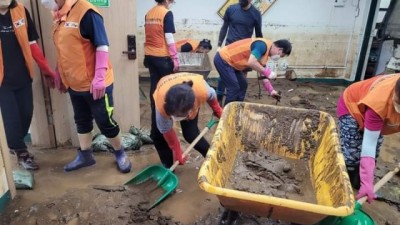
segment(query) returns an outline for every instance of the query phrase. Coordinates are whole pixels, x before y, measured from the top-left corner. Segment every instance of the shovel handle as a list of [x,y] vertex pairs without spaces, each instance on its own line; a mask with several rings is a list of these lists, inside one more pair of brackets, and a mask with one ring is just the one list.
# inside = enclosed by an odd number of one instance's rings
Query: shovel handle
[[[210,130],[212,126],[216,124],[218,121],[211,119],[208,123],[207,125],[202,131],[189,146],[185,151],[182,156],[183,157],[185,157],[192,149],[203,136]],[[173,171],[179,164],[179,160],[175,161],[173,165],[170,167],[170,171]]]
[[[376,192],[385,184],[397,173],[399,172],[400,168],[400,162],[397,167],[385,174],[374,186],[374,192]],[[366,195],[358,200],[358,202],[361,206],[367,199]]]

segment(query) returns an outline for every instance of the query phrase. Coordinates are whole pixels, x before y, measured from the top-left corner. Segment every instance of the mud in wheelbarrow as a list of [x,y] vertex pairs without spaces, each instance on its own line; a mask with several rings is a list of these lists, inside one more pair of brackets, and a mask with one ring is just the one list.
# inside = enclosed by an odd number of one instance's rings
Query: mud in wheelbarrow
[[[347,216],[353,212],[355,201],[340,148],[336,126],[333,118],[329,114],[320,111],[247,103],[232,102],[226,106],[213,138],[211,146],[206,158],[199,171],[198,180],[199,186],[207,192],[217,196],[222,206],[229,210],[257,216],[299,224],[315,224],[328,216]],[[312,203],[291,199],[275,197],[271,195],[257,194],[232,189],[228,181],[234,167],[236,158],[240,151],[246,151],[248,141],[254,144],[257,149],[265,149],[273,154],[297,160],[303,160],[309,168],[312,187],[316,202]]]

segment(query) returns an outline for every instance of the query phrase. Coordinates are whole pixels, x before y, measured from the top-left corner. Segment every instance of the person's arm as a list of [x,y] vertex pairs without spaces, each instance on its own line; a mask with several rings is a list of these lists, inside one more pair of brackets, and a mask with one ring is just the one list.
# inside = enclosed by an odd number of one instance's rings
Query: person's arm
[[263,37],[262,30],[262,18],[261,13],[257,10],[256,14],[255,27],[255,34],[257,38],[261,38]]
[[170,11],[165,15],[164,20],[164,26],[165,40],[168,46],[168,50],[171,58],[173,61],[174,66],[173,71],[175,72],[179,70],[179,62],[176,44],[173,35],[173,33],[175,33],[174,19],[171,11]]
[[104,24],[103,19],[99,14],[92,10],[90,10],[85,13],[80,23],[80,30],[82,37],[90,40],[92,44],[96,47],[96,51],[95,55],[96,59],[95,66],[95,72],[94,77],[91,84],[90,91],[93,95],[93,99],[96,100],[103,98],[105,94],[106,87],[106,83],[105,78],[108,67],[109,57],[108,48],[109,44]]
[[207,102],[212,109],[214,113],[214,115],[218,118],[220,118],[223,110],[219,104],[215,90],[209,86],[209,85],[205,80],[204,82],[206,86],[208,95]]
[[53,88],[54,86],[54,82],[55,72],[50,66],[36,40],[38,40],[39,36],[37,32],[34,24],[28,10],[25,7],[25,11],[27,19],[27,30],[29,43],[32,56],[35,61],[44,75],[50,78],[50,81],[47,82],[49,86]]
[[230,21],[229,17],[230,13],[231,6],[230,8],[229,6],[225,12],[223,19],[223,24],[220,31],[219,36],[218,43],[218,47],[221,47],[224,40],[226,36],[228,29]]
[[278,92],[274,90],[274,89],[270,81],[270,79],[275,79],[276,75],[272,70],[267,67],[264,68],[259,62],[264,54],[266,54],[268,46],[263,42],[261,41],[255,41],[251,46],[251,53],[248,62],[248,66],[259,73],[266,78],[262,80],[265,90],[272,96],[279,96]]
[[186,158],[187,157],[182,157],[182,151],[178,137],[175,132],[173,128],[173,122],[170,118],[166,118],[162,116],[158,110],[156,108],[156,121],[157,127],[162,134],[168,145],[173,152],[173,156],[174,160],[178,160],[181,165],[185,164]]
[[267,50],[267,45],[262,41],[254,41],[251,46],[251,53],[247,63],[247,66],[256,71],[263,74],[264,68],[259,62],[264,54],[266,54]]
[[358,199],[367,196],[369,204],[376,198],[374,191],[374,180],[375,160],[376,152],[378,141],[384,122],[377,113],[370,108],[367,108],[365,115],[365,125],[362,144],[361,150],[360,169],[360,178],[361,186],[358,193],[356,197]]

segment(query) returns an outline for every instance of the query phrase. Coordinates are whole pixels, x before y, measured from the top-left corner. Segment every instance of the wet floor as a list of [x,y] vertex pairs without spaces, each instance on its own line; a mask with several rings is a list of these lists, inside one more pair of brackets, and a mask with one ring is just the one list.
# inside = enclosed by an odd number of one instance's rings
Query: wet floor
[[[68,191],[74,189],[86,188],[95,185],[122,185],[140,171],[149,165],[159,163],[158,157],[152,145],[145,145],[140,152],[130,152],[129,156],[133,163],[133,171],[127,174],[122,174],[117,171],[113,156],[105,153],[96,153],[96,158],[97,162],[95,166],[68,173],[63,172],[63,166],[75,157],[75,149],[34,149],[33,152],[37,161],[40,165],[42,169],[34,173],[35,179],[35,183],[34,190],[17,190],[18,197],[13,202],[14,210],[23,210],[28,208],[35,204],[46,201],[51,198],[61,196]],[[211,213],[217,213],[220,206],[219,202],[215,196],[207,193],[200,189],[197,183],[197,174],[203,158],[197,153],[193,152],[188,164],[184,166],[180,166],[176,169],[176,173],[179,178],[179,185],[176,193],[171,196],[157,208],[164,215],[173,216],[175,220],[180,221],[185,224],[191,224],[199,218]],[[384,202],[375,201],[372,205],[365,204],[363,209],[376,220],[378,225],[400,225],[399,219],[400,213],[395,206],[391,206]],[[394,135],[386,137],[378,163],[378,166],[383,165],[395,165],[395,163],[400,161],[400,135]],[[316,91],[322,91],[327,88],[320,89],[307,87],[291,86],[282,81],[280,86],[275,87],[286,91],[291,88],[296,89],[292,92],[285,92],[285,94],[295,94],[294,92],[298,91],[303,95],[307,96],[307,92],[313,93]],[[211,114],[209,110],[201,110],[199,126],[202,130],[202,128],[209,119]],[[256,91],[253,94],[258,92],[257,83],[249,83],[249,90],[253,89]],[[145,108],[140,110],[142,117],[149,116],[149,110]],[[336,97],[338,94],[333,90],[329,89],[328,92]],[[208,141],[212,139],[212,131],[206,135]],[[140,85],[147,95],[148,90],[146,85]],[[270,99],[262,103],[271,104],[276,104]],[[141,123],[149,126],[148,119]],[[283,100],[280,104],[285,104]],[[320,101],[311,103],[316,104]]]

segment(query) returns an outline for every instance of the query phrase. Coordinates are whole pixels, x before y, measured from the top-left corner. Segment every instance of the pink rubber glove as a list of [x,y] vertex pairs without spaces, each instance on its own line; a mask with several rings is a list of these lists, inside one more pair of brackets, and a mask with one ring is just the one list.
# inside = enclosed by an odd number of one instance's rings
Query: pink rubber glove
[[109,53],[104,51],[96,51],[96,57],[95,74],[91,84],[90,93],[92,93],[94,101],[103,98],[105,94],[106,87],[106,83],[105,79],[108,65],[108,59]]
[[263,85],[266,91],[271,95],[274,90],[274,89],[269,79],[264,79],[262,80],[263,84]]
[[360,174],[361,186],[358,193],[355,199],[359,199],[367,195],[367,199],[368,203],[369,203],[373,202],[376,197],[375,193],[374,192],[374,175],[375,163],[375,159],[371,157],[361,157],[360,164]]
[[55,72],[55,76],[53,81],[54,83],[54,87],[58,90],[59,90],[60,93],[65,93],[67,90],[63,83],[62,82],[60,74],[58,68],[56,68]]
[[174,66],[173,71],[176,72],[179,70],[179,61],[176,45],[174,42],[173,44],[169,44],[168,47],[168,48],[171,58],[173,61]]
[[163,136],[165,139],[168,145],[171,149],[173,152],[174,163],[177,159],[178,160],[180,165],[184,165],[187,159],[187,157],[183,157],[182,151],[181,148],[180,143],[174,129],[170,129],[168,132],[163,134]]
[[262,71],[262,75],[267,78],[273,80],[277,78],[277,76],[275,72],[271,71],[271,69],[267,67]]

